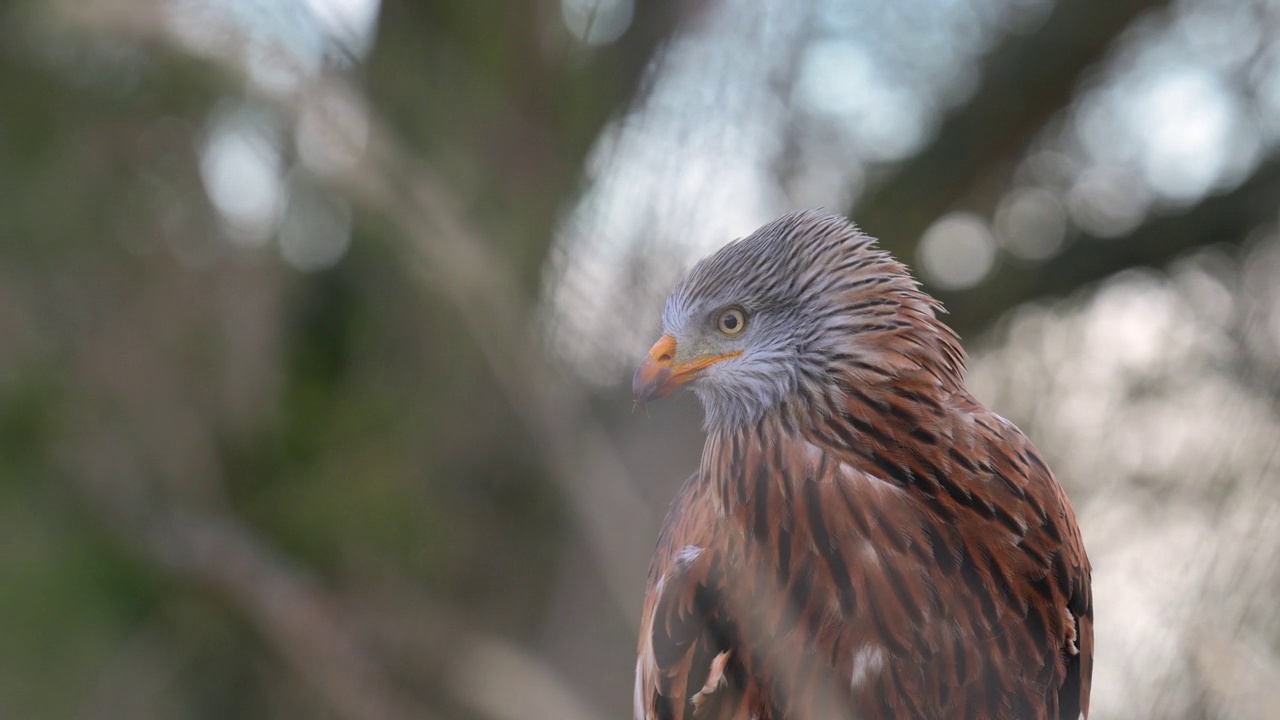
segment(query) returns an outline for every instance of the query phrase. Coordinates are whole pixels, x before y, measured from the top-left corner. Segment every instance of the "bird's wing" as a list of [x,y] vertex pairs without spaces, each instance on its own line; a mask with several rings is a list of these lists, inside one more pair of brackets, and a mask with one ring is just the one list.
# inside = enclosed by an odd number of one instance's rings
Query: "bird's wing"
[[[1091,686],[1094,646],[1093,623],[1093,605],[1091,585],[1091,569],[1073,511],[1063,490],[1049,475],[1058,503],[1059,513],[1056,517],[1064,541],[1060,551],[1063,565],[1062,577],[1058,582],[1063,594],[1070,620],[1075,622],[1074,635],[1068,636],[1065,672],[1059,694],[1059,719],[1070,720],[1088,716]],[[1038,452],[1027,442],[1028,454],[1038,459]],[[1038,466],[1048,475],[1047,467],[1041,461]]]
[[[811,567],[814,574],[804,604],[793,610],[809,628],[804,641],[831,664],[823,670],[836,680],[837,699],[848,689],[847,701],[860,717],[976,717],[1074,720],[1087,711],[1093,646],[1089,567],[1074,516],[1063,492],[1033,446],[1015,426],[964,398],[945,422],[918,424],[909,437],[888,438],[876,427],[853,416],[831,417],[810,473],[784,511],[794,519],[789,546],[813,550],[790,560],[790,568]],[[750,667],[766,687],[797,684],[790,661]],[[781,455],[797,457],[805,453],[794,449]],[[762,540],[779,531],[769,526]]]
[[737,629],[725,603],[725,564],[719,524],[709,503],[699,496],[704,489],[696,474],[690,478],[676,498],[667,517],[650,570],[638,650],[634,713],[636,720],[686,720],[694,717],[723,719],[761,717],[757,704],[759,696],[745,677],[741,657],[737,656]]
[[[1027,523],[1026,531],[1002,553],[1010,583],[1000,591],[1010,597],[1009,606],[1015,610],[1010,627],[1030,648],[1041,647],[1039,660],[1050,702],[1056,701],[1056,712],[1048,717],[1070,720],[1088,716],[1093,656],[1093,609],[1091,585],[1091,569],[1074,513],[1065,492],[1028,438],[1010,422],[977,406],[973,414],[977,429],[971,465],[960,470],[975,473],[991,507],[1017,507]],[[1029,673],[1026,679],[1041,682],[1041,675]]]
[[[1031,444],[1014,426],[976,406],[969,418],[913,446],[898,442],[877,443],[869,432],[862,443],[826,442],[811,475],[796,489],[791,543],[815,549],[808,601],[795,612],[809,624],[805,650],[832,659],[826,670],[836,681],[837,701],[846,690],[853,717],[981,717],[1074,720],[1087,710],[1093,648],[1092,611],[1088,561],[1065,494]],[[785,661],[776,671],[755,667],[770,688],[789,670]]]
[[[855,647],[870,640],[889,647],[891,657],[920,659],[915,669],[887,663],[874,696],[887,704],[881,712],[890,717],[928,714],[1066,720],[1087,716],[1093,645],[1090,570],[1074,515],[1063,491],[1031,443],[1014,425],[963,397],[951,421],[920,425],[914,441],[877,442],[872,428],[859,448],[843,444],[831,452],[845,477],[836,487],[854,491],[841,513],[828,513],[827,534],[839,533],[832,546],[854,547],[869,540],[876,557],[856,565],[850,573],[874,623],[858,620],[843,624],[835,646]],[[836,663],[837,673],[850,665]]]

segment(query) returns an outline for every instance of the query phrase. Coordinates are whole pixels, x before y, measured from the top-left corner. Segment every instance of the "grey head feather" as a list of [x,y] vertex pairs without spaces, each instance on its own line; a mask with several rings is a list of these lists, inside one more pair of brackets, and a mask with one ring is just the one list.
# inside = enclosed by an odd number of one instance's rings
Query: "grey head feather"
[[[756,421],[768,411],[785,405],[829,405],[840,392],[841,381],[871,382],[922,369],[936,373],[941,384],[959,384],[964,358],[954,334],[936,319],[941,305],[924,293],[906,269],[846,218],[816,210],[803,210],[782,216],[698,262],[672,291],[662,316],[663,330],[676,338],[677,345],[711,353],[740,352],[738,356],[710,365],[691,386],[703,404],[708,428],[735,426]],[[740,337],[727,338],[717,333],[714,324],[719,313],[733,305],[745,310],[748,321]]]

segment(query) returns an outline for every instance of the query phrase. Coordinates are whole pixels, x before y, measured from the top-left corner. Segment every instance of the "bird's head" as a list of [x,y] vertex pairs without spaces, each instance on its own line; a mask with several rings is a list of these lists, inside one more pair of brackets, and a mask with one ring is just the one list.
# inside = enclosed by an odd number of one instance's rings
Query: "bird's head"
[[673,290],[662,315],[662,334],[636,372],[633,384],[636,402],[643,404],[689,384],[703,403],[708,428],[732,426],[753,421],[787,401],[831,401],[843,382],[878,383],[910,373],[936,377],[940,384],[959,383],[964,358],[954,334],[936,319],[937,302],[921,291],[904,267],[844,217],[813,211],[801,211],[781,217],[697,263]]

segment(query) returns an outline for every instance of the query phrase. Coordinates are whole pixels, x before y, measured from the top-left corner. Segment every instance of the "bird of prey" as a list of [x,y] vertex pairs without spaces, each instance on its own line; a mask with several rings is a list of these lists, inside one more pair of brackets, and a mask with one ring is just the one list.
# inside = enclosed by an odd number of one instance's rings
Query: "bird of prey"
[[634,706],[635,720],[933,719],[1072,720],[1088,714],[1093,644],[1090,568],[1068,499],[1034,446],[1013,424],[982,406],[963,385],[965,356],[956,335],[938,319],[942,306],[922,291],[903,266],[845,218],[805,210],[782,217],[700,261],[675,288],[662,314],[662,334],[634,376],[635,399],[642,404],[688,384],[703,404],[707,436],[700,468],[681,489],[665,521],[650,570],[639,641]]

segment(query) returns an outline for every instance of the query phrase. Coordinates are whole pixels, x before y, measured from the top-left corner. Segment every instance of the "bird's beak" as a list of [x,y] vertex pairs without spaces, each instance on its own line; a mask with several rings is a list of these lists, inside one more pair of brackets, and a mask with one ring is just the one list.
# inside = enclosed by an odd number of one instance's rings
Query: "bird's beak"
[[740,355],[740,352],[717,355],[702,356],[680,364],[675,364],[676,348],[676,339],[670,334],[661,337],[653,346],[637,370],[633,380],[634,401],[638,404],[643,405],[648,402],[665,396],[694,379],[701,370],[722,360]]

